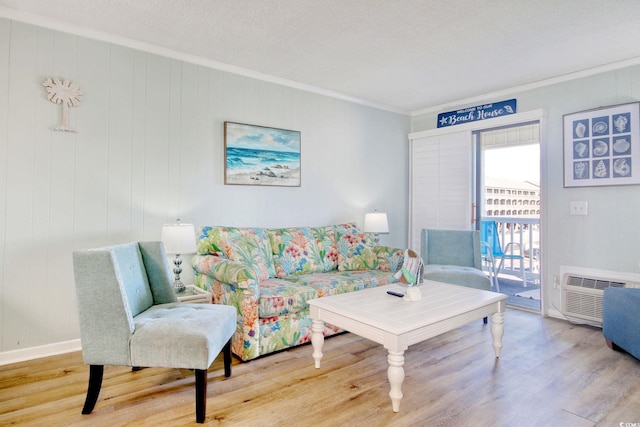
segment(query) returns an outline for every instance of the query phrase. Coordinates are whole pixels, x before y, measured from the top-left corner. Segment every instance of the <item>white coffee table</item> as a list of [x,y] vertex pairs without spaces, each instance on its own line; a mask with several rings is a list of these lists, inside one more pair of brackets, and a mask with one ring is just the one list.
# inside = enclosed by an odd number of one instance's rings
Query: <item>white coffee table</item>
[[420,286],[422,301],[407,301],[401,298],[387,294],[387,291],[406,293],[406,286],[396,284],[310,300],[310,313],[312,320],[312,336],[313,356],[316,368],[320,368],[324,340],[323,331],[325,322],[333,325],[383,345],[388,351],[388,377],[393,411],[398,412],[403,395],[401,390],[404,379],[404,352],[409,346],[457,328],[473,321],[490,316],[495,355],[499,358],[502,345],[504,314],[507,296],[502,294],[430,281],[426,281]]

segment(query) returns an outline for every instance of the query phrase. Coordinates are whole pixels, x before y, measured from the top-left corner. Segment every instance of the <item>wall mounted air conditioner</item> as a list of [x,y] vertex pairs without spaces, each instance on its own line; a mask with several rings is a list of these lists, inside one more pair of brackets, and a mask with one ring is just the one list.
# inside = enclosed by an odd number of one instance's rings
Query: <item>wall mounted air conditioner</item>
[[602,323],[602,315],[603,295],[605,287],[625,287],[640,288],[640,275],[613,271],[589,269],[580,267],[560,266],[561,278],[561,290],[562,312],[569,320],[601,327]]

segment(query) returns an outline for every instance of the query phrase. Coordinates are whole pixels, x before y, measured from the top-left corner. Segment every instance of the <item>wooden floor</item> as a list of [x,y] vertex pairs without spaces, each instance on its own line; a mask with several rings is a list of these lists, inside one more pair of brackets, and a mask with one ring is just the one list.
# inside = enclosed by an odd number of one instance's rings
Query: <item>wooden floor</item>
[[[387,361],[385,348],[351,334],[345,334],[326,340],[321,369],[314,369],[310,346],[303,346],[246,363],[234,360],[232,377],[224,379],[221,355],[209,370],[207,423],[212,425],[269,426],[513,426],[618,426],[622,423],[640,423],[640,362],[627,354],[615,352],[606,347],[600,330],[510,309],[505,317],[504,347],[499,361],[494,358],[489,327],[480,321],[414,346],[406,352],[404,394],[399,413],[392,412],[386,375]],[[102,391],[94,412],[88,416],[80,414],[86,391],[88,368],[83,365],[80,352],[0,367],[0,425],[85,426],[147,426],[195,424],[194,393],[194,374],[188,370],[164,369],[146,369],[135,372],[123,367],[106,367]]]

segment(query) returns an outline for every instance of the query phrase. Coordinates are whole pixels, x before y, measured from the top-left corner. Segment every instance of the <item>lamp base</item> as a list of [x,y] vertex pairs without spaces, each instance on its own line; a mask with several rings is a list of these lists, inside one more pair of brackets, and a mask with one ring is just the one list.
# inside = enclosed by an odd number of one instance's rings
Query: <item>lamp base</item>
[[174,267],[173,271],[175,275],[173,285],[174,292],[179,293],[185,291],[186,287],[180,280],[180,274],[182,271],[181,267],[182,261],[180,257],[180,254],[176,254],[176,258],[174,260]]
[[186,286],[179,280],[175,280],[173,283],[173,288],[175,293],[180,293],[185,291],[186,290]]

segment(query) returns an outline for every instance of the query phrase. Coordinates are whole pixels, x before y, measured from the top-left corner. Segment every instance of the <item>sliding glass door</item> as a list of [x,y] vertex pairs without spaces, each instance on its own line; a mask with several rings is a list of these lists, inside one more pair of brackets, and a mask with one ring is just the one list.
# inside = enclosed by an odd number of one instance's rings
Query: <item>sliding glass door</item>
[[[537,184],[538,198],[535,202],[525,198],[523,192],[536,192],[532,189],[502,188],[497,182],[489,181],[484,172],[489,158],[489,165],[493,169],[494,160],[490,159],[502,148],[510,148],[511,143],[503,143],[500,139],[515,132],[522,134],[516,139],[522,147],[535,143],[524,144],[525,132],[537,132],[535,145],[539,147],[539,122],[542,117],[542,109],[467,124],[409,134],[410,146],[410,194],[408,244],[413,250],[420,251],[420,231],[425,228],[460,229],[479,229],[482,219],[496,217],[527,214],[528,218],[518,227],[524,230],[537,230],[533,235],[523,234],[521,252],[528,255],[521,269],[527,273],[534,283],[540,284],[541,253],[540,238],[540,186],[539,179]],[[497,164],[506,167],[510,156],[515,156],[512,152],[507,154],[507,160],[501,159],[496,160]],[[525,158],[539,169],[540,161],[530,156]],[[512,225],[506,225],[502,230],[515,230]],[[536,212],[537,218],[529,218],[531,212]],[[509,266],[514,271],[519,271],[518,267]],[[508,209],[502,209],[503,200]],[[492,196],[487,196],[490,189]],[[507,192],[513,197],[506,197]]]
[[[476,168],[476,187],[475,196],[477,201],[476,226],[484,236],[487,230],[494,231],[496,238],[491,241],[494,246],[493,267],[499,287],[499,291],[509,296],[508,304],[514,306],[540,312],[541,305],[540,270],[541,266],[540,245],[541,228],[540,219],[541,197],[540,174],[540,127],[537,121],[473,132],[477,155]],[[487,258],[488,250],[485,246],[484,254]]]

